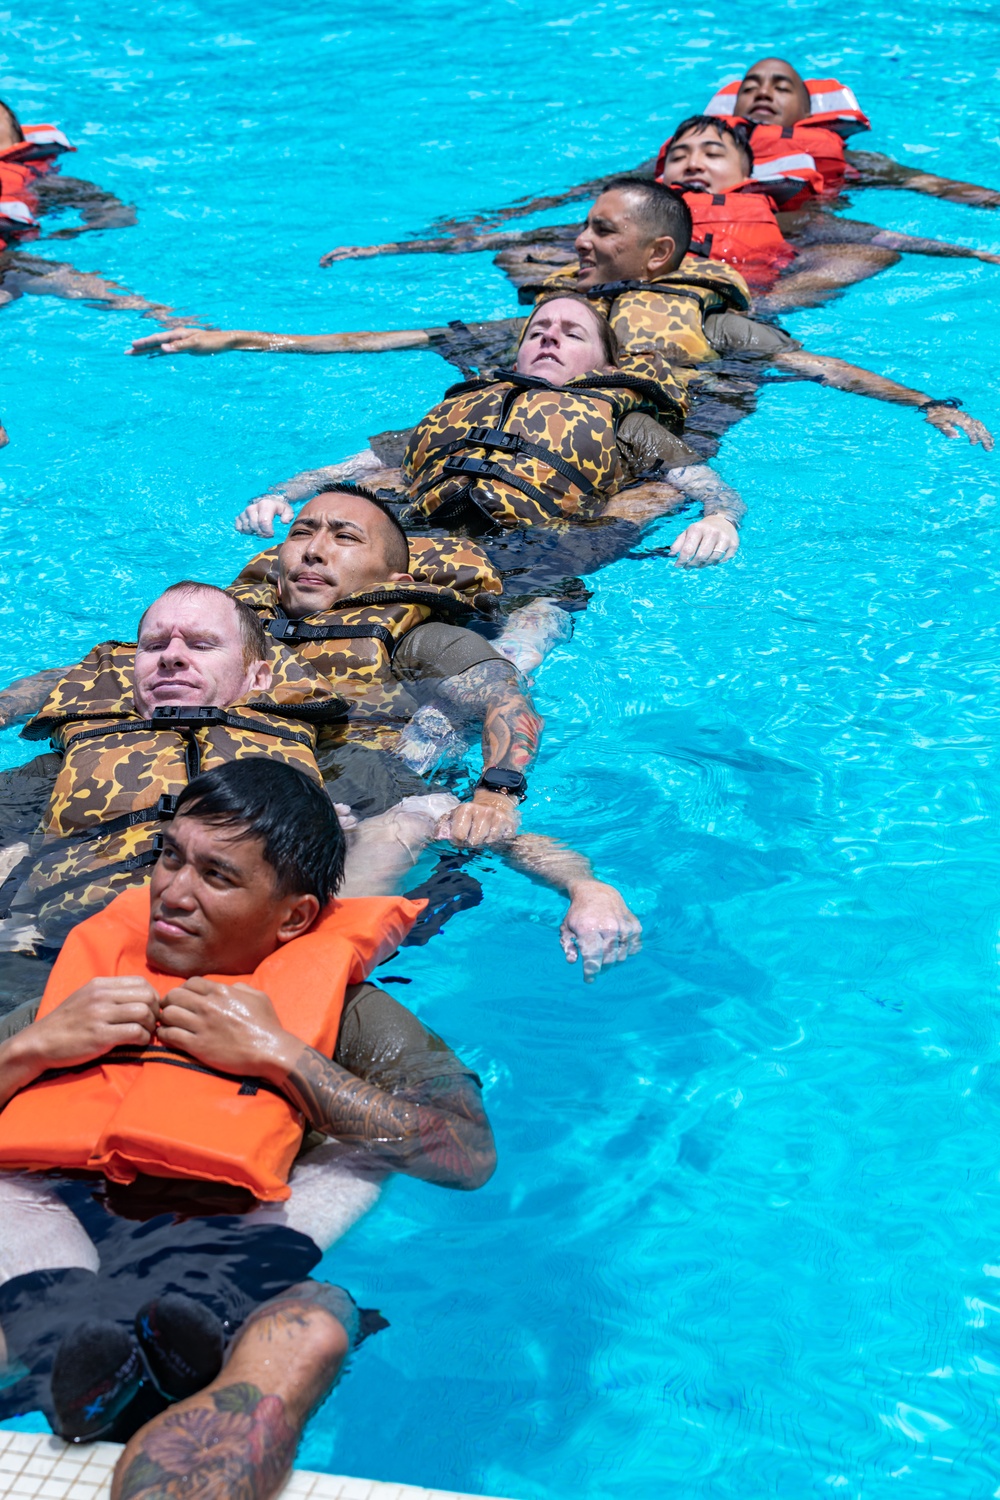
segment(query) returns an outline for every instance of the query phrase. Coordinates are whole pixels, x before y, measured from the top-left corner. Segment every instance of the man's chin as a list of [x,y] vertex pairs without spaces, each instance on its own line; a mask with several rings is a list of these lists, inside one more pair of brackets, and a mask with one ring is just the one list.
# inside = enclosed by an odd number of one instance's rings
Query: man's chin
[[147,941],[146,958],[150,967],[160,972],[184,978],[200,975],[205,972],[202,946],[198,940],[190,935],[169,939],[150,930]]

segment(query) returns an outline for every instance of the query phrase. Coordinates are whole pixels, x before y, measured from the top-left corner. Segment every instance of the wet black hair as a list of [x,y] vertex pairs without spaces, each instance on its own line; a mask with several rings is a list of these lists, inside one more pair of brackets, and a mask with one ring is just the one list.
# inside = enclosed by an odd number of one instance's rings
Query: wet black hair
[[4,101],[0,99],[0,110],[6,115],[14,133],[17,141],[23,142],[25,138],[23,131],[17,116],[13,109]]
[[409,569],[409,540],[407,534],[394,511],[374,491],[353,482],[346,481],[332,484],[317,492],[313,498],[318,499],[327,494],[341,493],[361,498],[373,505],[389,523],[390,530],[384,533],[384,558],[389,572],[407,573]]
[[629,197],[639,222],[648,233],[650,240],[669,236],[675,243],[678,263],[688,251],[693,233],[691,212],[681,194],[668,185],[643,178],[625,176],[609,182],[602,191],[621,191]]
[[[220,594],[234,606],[240,633],[244,667],[249,668],[255,661],[266,661],[269,653],[267,638],[263,624],[256,612],[243,602],[217,586],[193,580],[181,580],[165,589],[159,598],[175,593],[199,593],[203,592]],[[141,615],[137,629],[137,641],[141,634],[143,624],[152,604]]]
[[191,781],[178,797],[175,817],[186,816],[237,831],[236,837],[261,840],[264,859],[273,869],[276,896],[314,894],[324,908],[343,880],[346,841],[332,802],[322,785],[298,768],[259,754],[230,762],[202,774]]
[[731,139],[743,155],[746,162],[746,177],[753,175],[754,157],[748,128],[741,123],[734,126],[724,119],[715,116],[695,115],[685,119],[678,125],[668,143],[667,149],[681,138],[695,132],[710,128],[714,129],[721,139]]
[[618,366],[620,359],[620,350],[617,338],[606,315],[588,299],[580,294],[569,290],[565,292],[554,290],[543,297],[537,302],[525,325],[524,334],[540,309],[554,301],[574,301],[585,307],[597,329],[606,363],[614,367]]

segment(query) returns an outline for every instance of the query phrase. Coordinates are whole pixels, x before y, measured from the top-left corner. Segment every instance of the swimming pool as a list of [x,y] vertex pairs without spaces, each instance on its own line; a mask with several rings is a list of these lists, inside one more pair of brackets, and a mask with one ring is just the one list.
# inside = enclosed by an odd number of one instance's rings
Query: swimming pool
[[[811,386],[774,385],[723,445],[719,465],[752,506],[740,559],[715,574],[684,576],[657,560],[625,561],[595,577],[592,607],[537,679],[547,729],[527,822],[587,848],[644,919],[646,950],[623,971],[585,989],[555,943],[559,902],[499,868],[485,874],[488,900],[392,968],[414,982],[396,991],[470,1058],[486,1079],[502,1164],[485,1191],[465,1197],[398,1180],[326,1266],[392,1321],[307,1430],[302,1466],[533,1500],[745,1496],[994,1494],[1000,1482],[994,1434],[1000,1374],[997,1010],[997,462],[935,433],[911,413]],[[776,3],[766,14],[742,2],[688,12],[629,2],[572,7],[487,0],[472,14],[438,3],[100,6],[52,0],[42,19],[7,19],[0,87],[26,119],[57,119],[82,149],[66,168],[139,204],[138,228],[37,247],[223,325],[307,331],[510,315],[515,298],[488,256],[315,264],[327,247],[418,233],[435,214],[474,209],[639,161],[725,77],[770,48],[853,84],[873,121],[872,147],[948,174],[1000,186],[994,102],[1000,32],[989,10]],[[120,350],[150,324],[48,299],[25,299],[0,311],[8,448],[0,457],[0,511],[8,546],[0,653],[2,679],[66,660],[133,622],[153,591],[177,575],[227,580],[248,550],[229,525],[235,510],[274,479],[361,448],[367,434],[420,416],[452,373],[430,353],[344,359],[124,360]],[[808,345],[948,396],[1000,427],[991,360],[999,329],[996,267],[911,259],[824,309],[785,320]],[[854,200],[856,217],[1000,250],[1000,219],[913,196],[868,192]],[[10,731],[0,735],[3,765],[28,757]]]

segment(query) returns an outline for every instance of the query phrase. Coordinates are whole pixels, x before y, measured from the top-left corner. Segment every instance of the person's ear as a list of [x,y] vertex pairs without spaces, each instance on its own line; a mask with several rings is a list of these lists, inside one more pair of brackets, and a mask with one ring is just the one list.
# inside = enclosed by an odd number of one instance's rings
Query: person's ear
[[302,894],[297,896],[285,898],[285,913],[275,935],[278,944],[284,944],[302,935],[312,927],[320,911],[320,902],[314,894]]
[[258,661],[253,664],[248,675],[248,682],[247,691],[266,692],[270,689],[273,679],[272,667],[266,661]]
[[651,242],[646,251],[646,264],[645,268],[647,276],[652,279],[658,274],[666,273],[673,269],[678,258],[676,241],[671,236],[662,236]]
[[409,583],[411,584],[415,582],[413,575],[408,572],[394,572],[389,574],[388,582],[394,582]]

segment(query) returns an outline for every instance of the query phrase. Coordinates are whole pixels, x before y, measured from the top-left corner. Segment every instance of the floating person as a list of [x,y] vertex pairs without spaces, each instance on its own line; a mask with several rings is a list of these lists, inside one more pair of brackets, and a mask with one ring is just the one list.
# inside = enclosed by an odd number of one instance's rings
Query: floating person
[[705,115],[733,118],[747,122],[756,164],[762,175],[774,175],[773,171],[807,156],[822,178],[824,191],[836,196],[845,186],[900,188],[962,204],[985,207],[1000,207],[1000,192],[901,165],[879,152],[845,152],[844,142],[856,133],[870,129],[870,123],[860,108],[852,90],[835,79],[805,79],[784,59],[769,57],[754,63],[741,80],[722,87],[706,107]]
[[[812,353],[775,325],[747,316],[750,300],[745,282],[730,266],[690,256],[691,216],[682,196],[644,179],[617,179],[598,198],[576,240],[576,260],[559,264],[540,280],[545,267],[524,265],[522,295],[529,302],[563,287],[584,295],[606,313],[624,353],[653,346],[680,369],[692,402],[684,426],[685,440],[701,459],[713,453],[725,428],[754,409],[756,394],[769,364],[793,376],[916,410],[949,439],[961,433],[990,451],[994,441],[982,423],[960,410],[959,397],[939,397],[905,386],[835,357]],[[169,352],[210,353],[228,348],[267,349],[325,353],[405,347],[431,349],[448,355],[456,339],[470,363],[492,364],[495,350],[508,351],[526,324],[521,318],[473,327],[420,329],[382,333],[287,336],[182,329],[136,341],[134,353],[166,347]],[[369,482],[386,463],[377,451],[367,450],[352,460],[297,474],[250,503],[236,520],[239,531],[271,538],[274,520],[292,521],[294,504],[351,472]],[[393,434],[397,467],[412,429]],[[693,380],[682,373],[686,367],[702,367],[702,376]],[[722,393],[715,394],[717,368],[722,371]],[[733,383],[726,360],[738,360]]]
[[[228,760],[260,754],[298,766],[319,780],[322,735],[349,722],[350,705],[307,659],[269,645],[257,612],[212,585],[185,582],[171,587],[147,609],[140,622],[137,645],[105,641],[75,667],[54,669],[17,682],[0,694],[0,718],[5,725],[29,718],[22,735],[35,742],[50,739],[57,751],[0,776],[1,797],[9,809],[2,847],[6,879],[0,894],[0,938],[13,959],[36,953],[47,960],[81,912],[103,907],[117,892],[147,879],[177,796],[192,776]],[[408,776],[402,765],[392,778],[379,757],[353,755],[347,787],[384,798],[390,814],[352,833],[347,893],[386,893],[439,830],[463,849],[492,844],[513,867],[565,894],[570,901],[559,935],[568,962],[580,962],[585,980],[638,950],[641,927],[614,887],[596,879],[587,858],[545,836],[518,833],[514,804],[486,783],[463,808],[455,796]],[[482,670],[464,693],[491,722],[483,741],[502,760],[515,737],[511,755],[529,762],[539,722],[513,681],[511,665],[501,658],[491,693]],[[349,751],[335,739],[327,745],[330,776],[335,778]],[[496,768],[497,776],[517,798],[524,794],[524,774]],[[17,982],[32,983],[32,965]],[[360,660],[359,677],[371,670]]]
[[7,1019],[0,1057],[0,1320],[8,1369],[0,1406],[5,1415],[42,1407],[57,1433],[76,1442],[105,1438],[129,1443],[117,1466],[113,1495],[161,1494],[176,1484],[201,1491],[202,1465],[211,1469],[215,1493],[272,1495],[287,1475],[305,1419],[335,1383],[351,1347],[386,1320],[361,1314],[344,1291],[314,1278],[351,1164],[355,1177],[354,1217],[374,1202],[379,1181],[397,1171],[442,1186],[471,1191],[489,1180],[497,1157],[479,1080],[444,1043],[365,977],[396,945],[418,910],[404,898],[340,900],[345,843],[334,810],[318,784],[297,768],[254,756],[204,773],[183,790],[149,889],[132,889],[70,932],[35,1013]]
[[806,174],[822,187],[822,180],[812,169],[787,166],[787,175],[775,179],[761,174],[782,169],[777,161],[759,169],[744,125],[706,114],[685,119],[661,149],[656,180],[683,193],[692,214],[694,236],[704,253],[735,265],[755,288],[768,294],[757,298],[759,311],[775,312],[819,305],[833,294],[898,262],[900,250],[950,257],[973,258],[1000,265],[1000,256],[932,240],[920,240],[853,221],[845,222],[825,215],[801,214],[794,246],[784,236],[776,213],[782,201],[805,196],[796,186]]
[[41,216],[75,210],[83,223],[55,229],[45,236],[49,239],[70,239],[91,231],[130,227],[138,221],[134,205],[123,204],[115,195],[85,180],[61,175],[60,157],[75,150],[60,129],[52,125],[22,126],[12,108],[0,100],[0,307],[24,295],[53,295],[69,300],[81,300],[110,310],[135,311],[172,328],[180,320],[172,307],[152,302],[95,273],[82,272],[67,263],[43,259],[22,249],[24,242],[39,238]]
[[[812,172],[819,173],[827,199],[843,194],[844,186],[901,188],[961,204],[990,208],[1000,207],[1000,191],[906,167],[877,152],[845,151],[844,140],[871,127],[852,90],[835,79],[805,79],[784,59],[768,58],[756,62],[742,79],[721,87],[705,107],[705,115],[741,120],[750,127],[754,155],[764,177],[801,172],[807,181]],[[478,238],[485,228],[600,194],[619,173],[612,173],[558,193],[523,199],[500,210],[488,211],[467,220],[443,218],[435,225],[447,236],[439,244],[455,247],[455,241]],[[406,241],[387,247],[341,247],[322,257],[320,264],[419,247],[421,241]],[[628,175],[654,178],[661,169],[662,152],[632,170]],[[561,230],[554,226],[544,232],[557,239]]]

